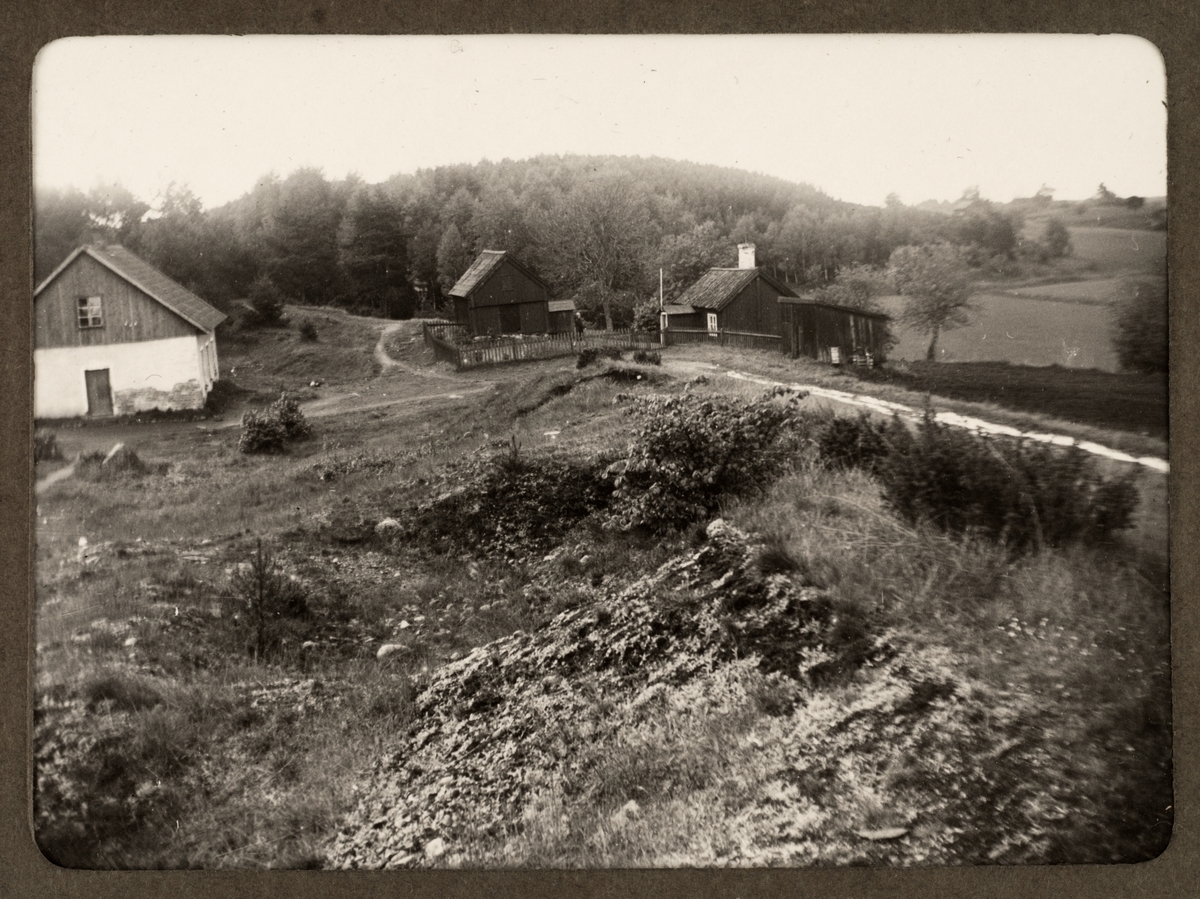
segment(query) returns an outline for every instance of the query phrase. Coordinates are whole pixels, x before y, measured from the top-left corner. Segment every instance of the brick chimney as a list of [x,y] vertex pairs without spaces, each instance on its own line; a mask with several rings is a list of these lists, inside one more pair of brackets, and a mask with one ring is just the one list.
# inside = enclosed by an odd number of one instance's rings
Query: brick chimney
[[756,268],[755,255],[755,244],[751,243],[738,244],[739,258],[739,269]]

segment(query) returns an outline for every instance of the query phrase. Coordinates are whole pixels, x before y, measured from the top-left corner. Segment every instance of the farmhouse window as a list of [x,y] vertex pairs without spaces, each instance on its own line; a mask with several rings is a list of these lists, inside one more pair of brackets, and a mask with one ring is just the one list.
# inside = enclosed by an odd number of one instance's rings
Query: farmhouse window
[[718,323],[718,317],[716,313],[710,313],[707,314],[707,328],[709,332],[715,333],[719,330]]
[[100,296],[83,297],[78,299],[78,324],[80,328],[98,328],[103,327],[102,305]]

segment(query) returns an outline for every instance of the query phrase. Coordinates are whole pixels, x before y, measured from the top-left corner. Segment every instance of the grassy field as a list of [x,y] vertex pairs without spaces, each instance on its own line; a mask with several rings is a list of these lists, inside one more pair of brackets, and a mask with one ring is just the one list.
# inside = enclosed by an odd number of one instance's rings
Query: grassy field
[[[42,849],[61,865],[85,867],[206,867],[604,866],[1036,863],[1134,861],[1155,856],[1170,833],[1169,650],[1165,566],[1165,478],[1150,471],[1135,475],[1142,503],[1132,529],[1102,547],[1070,546],[1016,557],[994,542],[958,538],[898,519],[870,473],[826,465],[805,445],[764,488],[721,500],[725,530],[705,522],[658,535],[603,526],[610,481],[598,474],[627,454],[637,426],[627,410],[637,397],[749,400],[750,385],[720,376],[718,365],[853,385],[850,377],[772,357],[686,346],[665,352],[662,366],[552,360],[458,375],[430,362],[407,325],[387,343],[401,366],[380,368],[372,352],[385,324],[312,309],[291,314],[316,320],[318,341],[304,343],[290,327],[223,344],[222,371],[254,403],[282,386],[310,403],[312,435],[271,456],[237,452],[236,405],[222,422],[63,429],[57,437],[67,457],[123,440],[147,466],[115,475],[96,466],[37,494],[35,824]],[[878,391],[902,398],[914,385],[877,384]],[[271,641],[254,642],[260,619]]]

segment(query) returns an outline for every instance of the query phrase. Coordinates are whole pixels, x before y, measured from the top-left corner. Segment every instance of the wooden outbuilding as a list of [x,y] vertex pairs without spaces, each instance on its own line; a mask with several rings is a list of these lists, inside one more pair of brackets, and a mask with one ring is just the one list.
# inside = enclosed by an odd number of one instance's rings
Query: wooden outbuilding
[[552,318],[548,285],[507,251],[484,250],[448,292],[453,299],[456,323],[466,326],[472,334],[479,336],[510,334],[543,334],[556,329],[564,321],[573,322],[574,308],[572,304],[569,316],[564,315],[565,309],[556,308]]
[[754,246],[750,244],[739,245],[740,257],[738,268],[712,268],[668,306],[664,307],[662,315],[666,328],[703,329],[715,334],[721,331],[775,337],[780,335],[779,298],[797,296],[791,288],[754,264]]
[[131,414],[149,410],[201,409],[218,374],[215,328],[227,316],[120,245],[79,247],[36,289],[34,297],[35,418],[48,419]]
[[887,346],[889,317],[884,314],[819,302],[804,298],[783,297],[778,300],[781,322],[782,352],[792,358],[805,357],[836,364],[874,364],[883,361]]

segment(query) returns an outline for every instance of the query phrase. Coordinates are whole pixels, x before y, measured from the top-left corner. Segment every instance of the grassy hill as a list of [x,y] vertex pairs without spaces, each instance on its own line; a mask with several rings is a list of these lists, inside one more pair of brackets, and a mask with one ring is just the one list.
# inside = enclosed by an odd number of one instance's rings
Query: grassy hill
[[[807,398],[722,377],[733,352],[686,347],[665,352],[661,365],[605,361],[577,371],[572,358],[457,374],[425,357],[409,324],[387,340],[399,365],[380,365],[373,351],[386,323],[306,309],[318,329],[314,344],[283,328],[222,346],[222,374],[255,403],[282,387],[304,399],[312,434],[274,455],[239,453],[236,404],[222,421],[63,430],[57,440],[69,457],[119,435],[136,456],[119,472],[94,463],[38,494],[35,829],[46,855],[69,867],[670,866],[1111,862],[1146,860],[1164,848],[1171,830],[1169,652],[1162,475],[1128,475],[1142,500],[1127,529],[1031,551],[1009,541],[1020,525],[1040,543],[1055,522],[1020,516],[998,534],[957,534],[900,514],[873,425],[838,424]],[[737,364],[790,382],[840,378],[822,368],[748,352]],[[1069,490],[1054,514],[1073,508]]]

